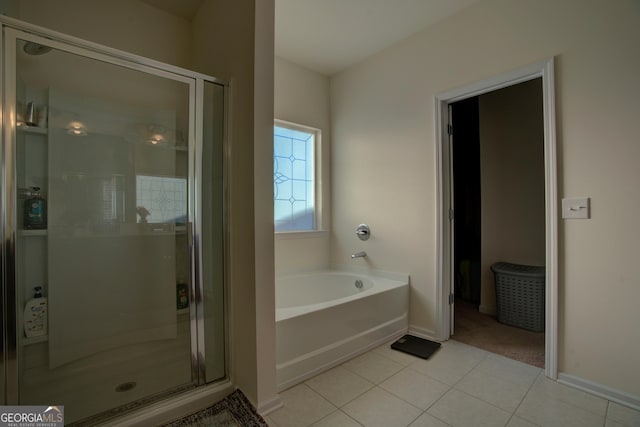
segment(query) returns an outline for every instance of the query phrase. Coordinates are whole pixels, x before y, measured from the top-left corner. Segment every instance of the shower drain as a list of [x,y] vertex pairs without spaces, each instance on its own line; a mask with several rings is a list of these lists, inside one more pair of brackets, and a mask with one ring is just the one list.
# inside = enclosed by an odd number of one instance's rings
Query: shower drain
[[136,382],[126,382],[117,386],[115,389],[116,392],[124,392],[129,391],[136,387]]

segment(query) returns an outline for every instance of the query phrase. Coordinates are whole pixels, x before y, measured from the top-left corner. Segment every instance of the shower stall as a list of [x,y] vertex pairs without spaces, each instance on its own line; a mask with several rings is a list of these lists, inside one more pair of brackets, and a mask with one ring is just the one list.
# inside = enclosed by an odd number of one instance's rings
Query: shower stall
[[217,79],[3,18],[2,63],[2,317],[1,400],[4,405],[63,405],[66,423],[91,423],[183,391],[226,379],[225,264],[225,118],[228,85]]

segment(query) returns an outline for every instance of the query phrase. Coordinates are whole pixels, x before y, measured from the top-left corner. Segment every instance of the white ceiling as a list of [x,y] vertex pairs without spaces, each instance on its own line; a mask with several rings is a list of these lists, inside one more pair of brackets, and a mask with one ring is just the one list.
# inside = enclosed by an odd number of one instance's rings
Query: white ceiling
[[[370,56],[480,0],[275,0],[275,55],[325,75],[332,75],[361,61]],[[204,0],[140,0],[145,3],[186,19],[191,20]]]

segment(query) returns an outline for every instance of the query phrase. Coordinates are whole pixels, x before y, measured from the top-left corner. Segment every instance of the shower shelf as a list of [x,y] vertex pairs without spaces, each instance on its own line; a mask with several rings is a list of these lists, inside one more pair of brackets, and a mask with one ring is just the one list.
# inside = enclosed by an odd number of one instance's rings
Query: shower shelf
[[[125,236],[153,236],[158,235],[165,236],[185,234],[186,232],[186,227],[176,227],[174,231],[149,231],[143,232],[135,231],[137,232],[130,231],[119,233],[116,235]],[[24,229],[18,231],[19,236],[24,237],[47,236],[49,231],[45,229],[30,230]],[[103,233],[87,233],[82,235],[82,237],[113,237],[115,234]]]
[[26,346],[38,343],[44,342],[48,342],[49,337],[47,336],[49,335],[42,335],[44,336],[30,337],[22,337],[20,341],[20,345],[22,346]]
[[20,132],[28,133],[32,134],[47,135],[48,133],[48,128],[39,127],[35,126],[21,126],[16,129]]
[[19,233],[20,235],[25,237],[32,236],[47,236],[47,234],[48,234],[46,229],[39,229],[35,230],[20,230]]

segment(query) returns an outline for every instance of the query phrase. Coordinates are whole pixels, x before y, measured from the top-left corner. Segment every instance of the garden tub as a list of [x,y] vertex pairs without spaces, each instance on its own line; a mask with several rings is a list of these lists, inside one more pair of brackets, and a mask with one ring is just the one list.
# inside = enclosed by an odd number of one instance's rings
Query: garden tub
[[408,325],[409,276],[385,272],[367,271],[359,272],[330,270],[276,277],[276,358],[278,391],[288,388],[349,359],[406,333]]

